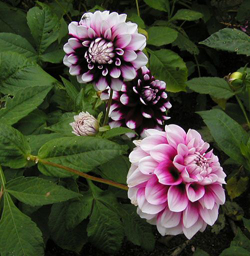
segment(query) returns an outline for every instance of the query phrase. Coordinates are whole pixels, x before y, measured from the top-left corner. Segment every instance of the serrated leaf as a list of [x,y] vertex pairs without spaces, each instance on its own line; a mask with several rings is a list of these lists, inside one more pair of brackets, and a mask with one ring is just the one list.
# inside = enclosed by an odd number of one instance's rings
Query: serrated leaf
[[240,148],[240,144],[246,144],[248,137],[247,133],[243,129],[241,126],[222,111],[217,109],[212,110],[199,112],[197,113],[201,116],[208,127],[213,137],[218,145],[227,155],[240,164],[244,163],[245,160],[241,153]]
[[82,192],[82,196],[81,197],[71,201],[70,206],[67,210],[66,213],[66,228],[69,229],[73,229],[89,216],[91,212],[93,203],[93,198],[92,194],[88,191],[89,192]]
[[[113,142],[99,138],[94,137],[82,136],[75,136],[73,137],[66,137],[52,140],[43,145],[38,154],[39,159],[69,167],[83,172],[87,172],[98,166],[107,162],[117,156],[122,154],[123,151],[121,146]],[[62,170],[58,168],[47,165],[45,165],[40,161],[38,167],[43,174],[51,176],[62,177],[68,177],[72,176],[72,173]]]
[[178,32],[175,30],[171,28],[162,26],[152,26],[147,30],[148,32],[148,37],[147,44],[157,46],[162,46],[168,44],[169,44],[175,41],[178,35]]
[[8,33],[0,33],[0,53],[3,52],[9,51],[18,53],[23,55],[29,59],[36,61],[37,57],[38,57],[36,52],[32,45],[24,38],[23,37],[16,34]]
[[199,50],[197,46],[185,35],[181,34],[183,33],[178,32],[178,34],[177,39],[171,44],[174,46],[178,46],[180,50],[184,51],[185,50],[189,52],[190,54],[197,55],[199,54]]
[[43,62],[57,63],[61,63],[63,60],[64,55],[65,57],[65,53],[62,48],[62,45],[58,45],[57,41],[50,46],[47,49],[40,57]]
[[250,219],[242,218],[243,220],[244,226],[250,233]]
[[82,222],[73,229],[68,229],[66,226],[66,215],[69,208],[71,204],[70,200],[69,202],[54,204],[51,209],[51,213],[49,217],[49,222],[48,224],[50,229],[51,237],[61,248],[73,251],[77,253],[79,253],[81,250],[84,244],[87,242],[86,223]]
[[6,256],[13,255],[17,256],[30,255],[35,255],[40,256],[44,255],[43,248],[44,247],[43,243],[42,234],[34,222],[32,222],[30,218],[22,213],[14,204],[9,194],[5,192],[4,197],[4,208],[2,217],[0,223],[0,246],[1,256]]
[[108,253],[113,253],[117,252],[120,248],[122,244],[123,238],[124,237],[122,224],[118,215],[101,202],[99,201],[95,201],[91,216],[90,217],[90,221],[87,228],[87,232],[90,239],[95,246]]
[[234,52],[238,54],[242,54],[248,56],[250,56],[250,39],[248,35],[241,31],[236,29],[224,28],[213,34],[205,40],[199,43],[215,49],[227,51],[230,52]]
[[199,12],[187,9],[181,9],[179,10],[178,10],[176,14],[170,19],[173,20],[179,20],[190,21],[194,21],[199,19],[203,17],[203,14]]
[[227,180],[226,191],[227,189],[228,194],[232,200],[237,197],[239,196],[246,191],[247,187],[248,187],[249,179],[248,177],[239,177],[239,179],[238,180],[236,176],[232,176],[231,178]]
[[233,246],[239,246],[245,249],[249,252],[250,252],[250,241],[244,234],[241,230],[242,229],[238,228],[237,231],[236,235],[230,245],[230,247]]
[[175,92],[184,91],[186,86],[185,84],[187,80],[187,76],[188,72],[185,62],[183,61],[179,55],[169,50],[164,49],[156,51],[153,51],[148,49],[148,50],[150,54],[150,68],[152,73],[157,79],[165,81],[167,85],[166,90],[171,92]]
[[33,62],[27,59],[26,57],[17,53],[7,52],[5,53],[0,53],[0,92],[6,94],[15,95],[19,89],[23,89],[27,87],[34,87],[34,91],[36,86],[51,86],[58,81],[44,71],[40,66]]
[[21,9],[15,8],[8,5],[2,2],[0,2],[0,32],[5,32],[12,33],[20,35],[28,40],[32,38],[31,34],[30,33],[28,25],[27,27],[26,15]]
[[29,10],[27,14],[27,22],[30,29],[33,37],[35,40],[38,54],[40,55],[45,52],[45,51],[48,47],[50,45],[58,39],[60,28],[60,21],[56,14],[54,14],[49,6],[43,3],[39,3],[41,7],[34,7]]
[[24,89],[19,90],[16,94],[14,98],[10,99],[10,98],[7,99],[5,108],[0,109],[0,120],[4,122],[6,124],[12,125],[16,123],[21,119],[26,116],[35,109],[41,104],[48,93],[52,88],[51,86],[37,86],[36,88],[32,87],[27,87]]
[[149,6],[157,10],[168,12],[170,11],[169,1],[167,0],[156,0],[158,1],[152,0],[144,0],[145,3]]
[[151,251],[154,249],[155,243],[155,239],[154,235],[152,231],[152,227],[144,220],[140,218],[138,214],[136,213],[136,209],[135,207],[131,205],[127,205],[123,204],[122,207],[122,218],[124,225],[124,229],[126,237],[127,235],[128,240],[132,242],[134,244],[140,246],[145,249]]
[[16,169],[24,167],[27,163],[27,157],[30,153],[30,151],[31,151],[26,139],[19,131],[15,129],[10,126],[0,123],[0,163],[4,166],[8,166],[8,167]]
[[26,204],[33,206],[39,206],[56,203],[66,201],[73,198],[77,197],[81,197],[81,194],[74,192],[52,182],[41,178],[35,177],[19,177],[15,179],[10,181],[6,185],[6,189],[9,193],[20,201]]
[[241,247],[237,246],[232,246],[228,248],[223,251],[220,255],[221,256],[237,256],[235,255],[240,256],[249,256],[249,251],[248,251]]
[[113,128],[107,131],[103,134],[103,138],[108,139],[112,138],[113,137],[119,136],[127,133],[131,133],[136,134],[136,132],[135,131],[125,127],[116,127],[114,128]]
[[224,79],[216,77],[203,77],[199,78],[196,78],[192,79],[187,82],[187,86],[192,90],[201,94],[209,94],[209,95],[218,99],[228,99],[235,95],[234,94],[234,93],[228,84]]

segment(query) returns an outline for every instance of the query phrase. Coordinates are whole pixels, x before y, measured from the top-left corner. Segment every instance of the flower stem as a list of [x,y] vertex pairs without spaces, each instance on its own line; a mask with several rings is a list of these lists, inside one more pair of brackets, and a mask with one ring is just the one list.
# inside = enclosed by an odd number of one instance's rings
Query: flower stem
[[40,159],[36,156],[31,156],[31,155],[27,158],[37,163],[39,162],[45,165],[47,165],[62,169],[72,173],[90,180],[105,184],[113,186],[124,190],[128,190],[128,188],[127,186],[110,180],[104,179],[87,174],[71,168],[54,163],[46,161],[47,160]]
[[194,54],[194,57],[196,64],[198,72],[199,77],[201,77],[200,66],[200,65],[196,56]]
[[235,96],[240,107],[244,115],[247,122],[248,127],[250,128],[250,122],[248,118],[248,116],[244,107],[239,97],[235,94]]
[[6,181],[3,171],[0,165],[0,202],[1,200],[1,199],[4,193]]
[[105,115],[104,121],[102,126],[103,126],[107,125],[109,117],[109,113],[112,101],[113,91],[111,88],[110,93],[110,97],[109,97],[107,109]]
[[135,0],[136,3],[137,13],[140,18],[140,12],[139,7],[138,0]]

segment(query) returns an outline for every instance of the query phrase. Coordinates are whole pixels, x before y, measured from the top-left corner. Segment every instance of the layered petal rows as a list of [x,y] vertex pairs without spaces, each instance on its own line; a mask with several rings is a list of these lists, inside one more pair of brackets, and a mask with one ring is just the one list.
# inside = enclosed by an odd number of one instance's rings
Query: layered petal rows
[[148,60],[146,56],[142,51],[146,44],[146,39],[144,35],[138,33],[138,28],[135,23],[125,22],[127,15],[114,12],[104,11],[97,11],[93,13],[85,13],[82,17],[80,22],[71,22],[69,25],[69,33],[71,37],[64,46],[64,50],[66,54],[63,61],[65,65],[69,67],[69,74],[77,76],[78,83],[83,83],[94,82],[96,90],[104,91],[109,86],[113,89],[118,91],[122,88],[123,81],[130,81],[136,77],[136,70],[145,65]]
[[225,194],[222,184],[225,184],[225,174],[219,162],[218,157],[214,155],[212,150],[208,151],[209,144],[203,141],[200,134],[196,131],[191,129],[186,133],[182,128],[176,125],[165,126],[165,132],[152,129],[146,131],[146,137],[142,140],[136,142],[137,147],[132,151],[129,157],[132,164],[128,174],[127,181],[129,189],[128,196],[133,204],[138,206],[137,211],[139,215],[150,223],[156,225],[161,235],[175,235],[183,233],[189,240],[199,231],[204,231],[207,225],[213,225],[217,219],[219,206],[225,203]]
[[[110,117],[110,124],[111,128],[120,126],[127,127],[136,131],[139,135],[144,136],[145,130],[148,129],[154,128],[159,130],[163,130],[164,126],[164,122],[169,118],[165,112],[171,107],[166,91],[166,83],[155,79],[147,68],[146,65],[137,71],[137,77],[133,81],[127,82],[126,81],[122,87],[122,90],[118,92],[114,92],[113,97],[113,103],[112,103],[109,115]],[[104,98],[104,92],[101,98],[105,99]]]

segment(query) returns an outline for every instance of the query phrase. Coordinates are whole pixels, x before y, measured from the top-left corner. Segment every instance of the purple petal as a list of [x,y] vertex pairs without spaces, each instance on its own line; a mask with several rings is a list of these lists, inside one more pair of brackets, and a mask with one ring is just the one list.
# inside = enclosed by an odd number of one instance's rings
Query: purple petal
[[208,225],[212,226],[214,224],[218,217],[218,206],[219,205],[215,204],[212,210],[204,208],[200,205],[199,210],[200,210],[200,214],[202,218]]
[[137,58],[133,61],[131,62],[133,66],[137,69],[141,68],[141,67],[146,65],[148,63],[148,59],[146,55],[142,52],[138,52],[137,54]]
[[137,55],[134,51],[130,50],[126,50],[124,53],[123,58],[126,62],[130,62],[135,60],[137,57]]
[[85,73],[81,76],[82,81],[85,83],[89,82],[93,80],[93,75],[94,74],[90,73],[90,71],[89,71]]
[[172,160],[172,159],[176,153],[176,150],[171,146],[167,144],[162,144],[155,146],[150,152],[150,154],[154,160],[155,159],[157,162],[161,162],[167,160]]
[[140,34],[133,34],[132,37],[131,41],[127,47],[128,50],[142,50],[142,48],[145,44],[146,40],[146,37],[144,35]]
[[187,229],[184,225],[183,230],[183,232],[188,239],[191,239],[198,231],[202,229],[203,225],[203,222],[201,218],[199,218],[194,225],[188,228]]
[[110,73],[111,77],[115,78],[119,78],[121,74],[121,70],[116,67],[114,67],[111,71]]
[[124,66],[121,66],[122,75],[124,78],[124,79],[128,81],[134,79],[136,76],[136,72],[134,68],[130,66],[122,65]]
[[151,156],[148,156],[143,158],[139,161],[139,165],[138,167],[141,172],[145,174],[150,175],[154,173],[154,171],[158,164],[157,162],[153,160]]
[[180,187],[180,185],[178,186],[171,186],[168,191],[168,205],[170,210],[174,212],[180,212],[186,209],[186,208],[188,204],[188,198],[187,198],[185,190],[182,185]]
[[122,80],[121,80],[117,78],[112,78],[111,83],[111,88],[116,91],[120,91],[122,87],[123,83]]
[[118,35],[117,37],[116,46],[120,48],[124,48],[130,43],[132,36],[128,34],[123,34],[125,35]]
[[108,84],[105,78],[103,77],[102,76],[96,84],[97,89],[100,91],[102,91],[106,89],[108,85]]
[[186,186],[186,190],[188,198],[191,202],[193,202],[197,201],[203,197],[205,193],[205,191],[204,186],[202,186],[198,184],[187,184]]
[[185,228],[189,228],[194,225],[197,221],[199,217],[199,208],[195,204],[189,203],[187,207],[183,212],[183,224]]

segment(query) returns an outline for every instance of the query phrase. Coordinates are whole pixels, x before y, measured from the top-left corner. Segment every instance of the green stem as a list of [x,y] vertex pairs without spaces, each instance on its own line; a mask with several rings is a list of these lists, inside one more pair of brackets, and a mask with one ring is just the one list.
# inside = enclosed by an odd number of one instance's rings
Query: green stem
[[102,126],[103,126],[107,125],[109,117],[109,113],[112,101],[113,91],[111,88],[110,93],[110,97],[109,97],[107,109],[105,115],[104,121]]
[[36,156],[29,155],[28,159],[33,161],[36,163],[40,162],[40,163],[58,168],[65,170],[69,172],[85,178],[89,180],[95,181],[101,183],[113,186],[124,190],[128,190],[128,187],[125,185],[109,180],[104,179],[87,174],[71,168],[54,163],[46,161],[47,160],[40,159]]
[[196,64],[198,72],[199,77],[201,77],[200,66],[198,62],[198,60],[196,56],[194,54],[194,57]]
[[172,17],[174,12],[175,6],[175,4],[176,0],[174,0],[173,3],[170,13],[168,19],[169,21]]
[[138,0],[135,0],[136,2],[137,13],[140,18],[140,12],[139,7]]
[[242,103],[240,99],[236,94],[235,96],[240,107],[244,115],[247,122],[249,129],[250,127],[250,122],[245,109],[243,104]]
[[0,189],[0,202],[1,200],[1,199],[4,193],[6,181],[3,171],[0,165],[0,186],[1,184]]

